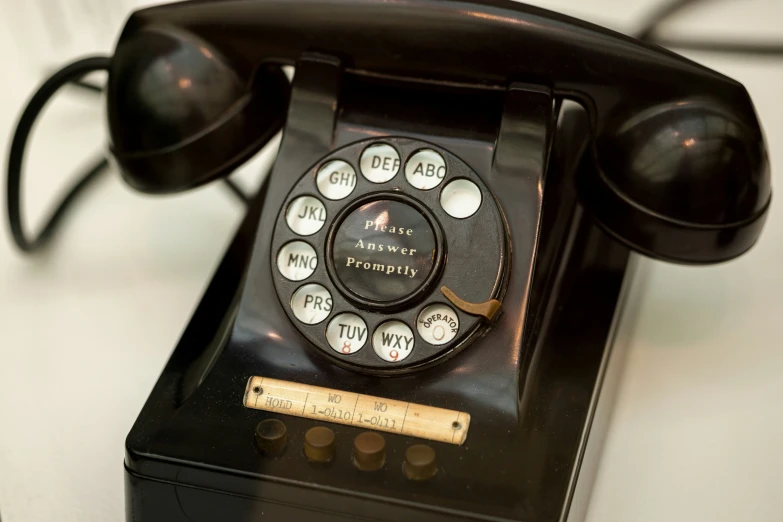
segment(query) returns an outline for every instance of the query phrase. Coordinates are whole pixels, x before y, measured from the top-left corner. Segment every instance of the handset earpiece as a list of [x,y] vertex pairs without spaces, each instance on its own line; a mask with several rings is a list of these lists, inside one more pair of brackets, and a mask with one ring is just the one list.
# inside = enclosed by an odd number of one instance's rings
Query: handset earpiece
[[738,257],[753,245],[761,232],[771,195],[769,167],[761,131],[746,123],[725,107],[711,100],[695,98],[653,106],[622,121],[611,121],[597,138],[594,151],[594,167],[583,169],[578,182],[582,203],[607,231],[639,252],[663,260],[694,264],[716,263]]
[[150,26],[138,31],[121,41],[112,60],[109,76],[107,99],[111,151],[125,180],[135,189],[149,193],[170,193],[189,189],[229,173],[259,150],[281,127],[287,112],[289,84],[280,67],[262,66],[251,72],[237,72],[237,66],[206,42],[188,32],[165,26]]

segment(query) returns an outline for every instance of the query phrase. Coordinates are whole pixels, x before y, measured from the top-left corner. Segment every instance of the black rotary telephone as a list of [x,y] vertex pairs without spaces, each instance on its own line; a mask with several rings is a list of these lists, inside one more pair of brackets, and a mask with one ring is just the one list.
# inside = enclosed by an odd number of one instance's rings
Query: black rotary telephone
[[[128,21],[110,63],[107,102],[112,155],[128,184],[146,193],[173,193],[225,176],[258,151],[282,128],[282,140],[275,165],[125,443],[128,521],[287,520],[503,520],[534,521],[577,520],[582,515],[603,419],[599,395],[610,396],[609,356],[632,250],[667,261],[696,264],[723,262],[745,253],[759,237],[770,201],[770,176],[763,136],[749,96],[741,84],[658,47],[554,13],[507,1],[199,0],[137,11]],[[280,68],[296,66],[291,83]]]

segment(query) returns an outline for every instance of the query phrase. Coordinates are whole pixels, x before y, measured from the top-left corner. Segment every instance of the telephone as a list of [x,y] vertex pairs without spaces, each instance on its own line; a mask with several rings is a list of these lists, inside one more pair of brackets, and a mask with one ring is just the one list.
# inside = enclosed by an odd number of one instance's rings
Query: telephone
[[[128,521],[277,520],[481,520],[548,521],[581,519],[591,478],[591,445],[600,444],[600,397],[611,395],[607,365],[633,251],[662,260],[698,265],[725,261],[745,253],[759,237],[771,199],[769,166],[762,132],[749,96],[741,84],[665,50],[565,16],[508,1],[198,0],[136,11],[127,22],[110,65],[107,101],[111,153],[127,183],[145,193],[170,193],[190,189],[230,173],[283,130],[276,163],[128,437],[125,465]],[[290,83],[280,67],[296,66]]]

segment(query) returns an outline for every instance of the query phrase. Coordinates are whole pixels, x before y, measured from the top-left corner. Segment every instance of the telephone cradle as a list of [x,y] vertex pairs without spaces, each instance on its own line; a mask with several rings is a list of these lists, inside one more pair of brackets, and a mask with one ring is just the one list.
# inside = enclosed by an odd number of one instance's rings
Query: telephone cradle
[[[707,264],[733,259],[748,250],[760,235],[771,197],[769,166],[761,129],[748,94],[739,83],[661,48],[552,12],[506,1],[206,0],[142,9],[129,18],[111,61],[107,98],[111,152],[126,182],[143,193],[173,193],[228,175],[282,131],[277,158],[127,439],[125,465],[127,521],[308,520],[446,521],[463,520],[547,522],[583,519],[615,382],[611,363],[622,347],[613,343],[634,265],[632,252],[678,263]],[[292,81],[280,68],[295,65]]]

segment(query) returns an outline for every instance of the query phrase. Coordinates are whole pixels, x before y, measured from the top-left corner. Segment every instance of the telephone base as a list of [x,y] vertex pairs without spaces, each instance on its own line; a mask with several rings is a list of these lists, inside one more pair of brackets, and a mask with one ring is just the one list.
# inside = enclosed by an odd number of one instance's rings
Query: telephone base
[[[436,364],[401,373],[379,376],[338,366],[301,336],[274,297],[267,255],[251,256],[251,250],[263,247],[258,231],[264,194],[256,199],[129,435],[126,442],[126,505],[128,521],[157,522],[246,520],[325,521],[361,520],[426,522],[464,520],[546,522],[583,520],[616,379],[607,373],[609,354],[623,348],[612,343],[629,272],[629,249],[603,232],[578,204],[574,179],[584,163],[587,120],[580,106],[563,104],[556,116],[557,123],[549,163],[550,173],[540,206],[539,241],[535,251],[522,248],[532,236],[518,233],[529,220],[514,220],[516,268],[503,301],[503,312],[472,345]],[[295,415],[246,407],[249,379],[254,376],[347,392],[354,397],[383,397],[395,402],[469,414],[469,430],[462,444],[437,441],[414,434],[308,418],[304,410]],[[305,452],[305,433],[318,425],[334,432],[333,457],[327,463],[311,462]],[[356,463],[354,440],[368,429],[385,441],[385,457],[363,466]],[[260,452],[255,433],[262,420],[285,425],[287,440],[279,454]],[[435,451],[436,463],[419,481],[404,464],[409,448],[423,444]],[[431,136],[429,141],[480,165],[488,150],[448,136]],[[521,90],[516,93],[526,104],[532,99],[551,106],[538,92]],[[531,206],[506,199],[505,212],[526,212]],[[497,176],[484,173],[484,179],[499,184],[515,173],[507,170]],[[526,253],[536,256],[528,279],[523,268]],[[345,132],[336,142],[349,143],[366,137]],[[538,145],[527,124],[527,135],[516,138]],[[536,197],[536,191],[520,191],[514,197]],[[502,199],[508,195],[496,185],[493,192]],[[531,165],[517,160],[505,165]]]
[[[572,298],[559,302],[567,307],[560,311],[561,320],[580,328],[569,332],[565,322],[549,351],[540,352],[529,365],[527,386],[520,391],[521,399],[536,403],[525,420],[527,439],[518,444],[532,447],[541,457],[528,475],[545,478],[524,502],[526,514],[495,518],[417,502],[416,482],[411,490],[411,503],[392,503],[381,497],[347,497],[328,487],[307,484],[309,477],[303,472],[302,483],[268,477],[261,479],[220,464],[225,458],[217,453],[207,465],[196,454],[192,460],[156,452],[159,439],[177,439],[188,455],[189,434],[204,428],[195,423],[179,422],[175,412],[189,401],[202,401],[205,413],[219,418],[221,404],[241,402],[241,389],[227,385],[220,396],[200,397],[194,392],[211,365],[236,308],[236,299],[246,258],[254,235],[255,213],[251,212],[234,240],[176,350],[169,361],[128,438],[125,468],[126,520],[145,522],[179,522],[231,520],[342,521],[354,519],[436,521],[471,520],[496,520],[577,521],[583,519],[614,390],[615,377],[606,373],[609,353],[615,360],[622,345],[611,346],[612,326],[626,271],[628,252],[590,224],[584,225],[581,268],[570,283]],[[253,430],[227,424],[221,426],[226,432],[244,430],[245,449],[253,449]],[[290,451],[304,463],[299,434],[289,434]],[[493,441],[472,441],[478,451],[492,452]],[[260,470],[265,457],[252,451]],[[386,469],[390,473],[403,475],[400,469]],[[443,461],[445,469],[456,463]],[[215,431],[214,438],[226,435]],[[247,410],[249,417],[258,412]]]

